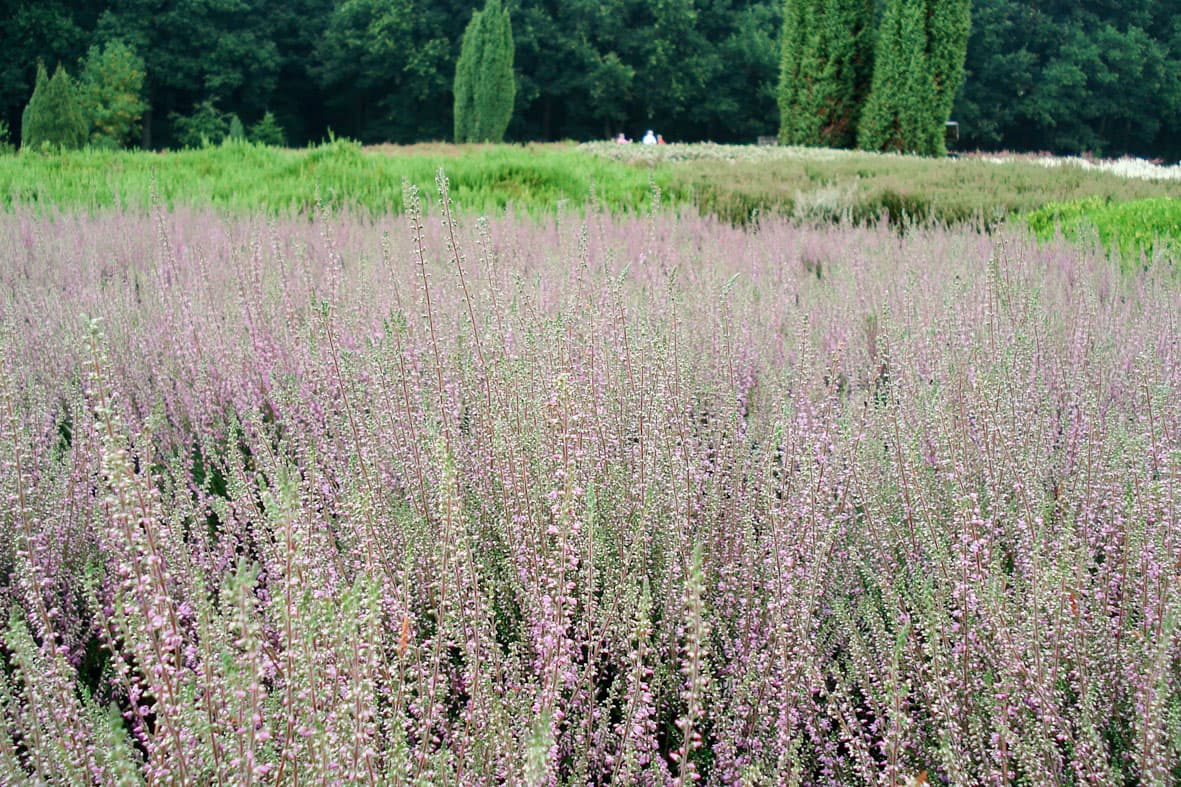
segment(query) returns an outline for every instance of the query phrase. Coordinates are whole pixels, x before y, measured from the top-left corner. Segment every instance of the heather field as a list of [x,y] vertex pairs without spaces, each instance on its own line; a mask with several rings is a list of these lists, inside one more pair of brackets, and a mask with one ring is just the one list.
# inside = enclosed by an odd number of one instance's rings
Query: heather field
[[12,208],[0,214],[0,600],[6,621],[0,651],[0,781],[63,784],[779,785],[1164,784],[1181,779],[1181,346],[1181,294],[1170,266],[1122,266],[1117,253],[1006,228],[795,222],[769,215],[745,227],[691,214],[584,211],[480,219],[435,205],[425,217],[412,193],[401,216],[357,210],[285,216],[217,212],[201,207],[79,211]]

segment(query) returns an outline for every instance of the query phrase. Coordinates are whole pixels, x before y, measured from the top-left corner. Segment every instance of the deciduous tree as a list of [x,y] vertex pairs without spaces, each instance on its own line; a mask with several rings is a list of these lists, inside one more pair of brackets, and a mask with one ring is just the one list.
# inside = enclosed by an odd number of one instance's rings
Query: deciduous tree
[[147,105],[143,95],[145,73],[143,60],[123,42],[109,42],[105,47],[92,46],[88,52],[79,82],[79,97],[82,111],[88,125],[90,142],[101,147],[122,147],[136,142],[141,118]]

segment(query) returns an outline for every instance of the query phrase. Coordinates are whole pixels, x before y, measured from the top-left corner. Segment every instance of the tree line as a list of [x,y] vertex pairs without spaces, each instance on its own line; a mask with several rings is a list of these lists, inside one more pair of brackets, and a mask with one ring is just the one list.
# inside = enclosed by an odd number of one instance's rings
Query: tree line
[[[511,37],[511,96],[503,133],[510,140],[594,139],[657,128],[669,139],[743,142],[778,133],[808,143],[939,152],[934,118],[947,114],[961,124],[960,146],[1178,157],[1181,144],[1181,0],[1046,2],[1030,0],[970,0],[971,25],[962,72],[933,70],[946,35],[932,35],[929,2],[915,0],[498,0]],[[94,144],[172,147],[236,135],[300,145],[335,134],[371,143],[487,137],[487,130],[469,128],[475,93],[464,94],[464,35],[485,7],[482,0],[9,0],[0,16],[0,118],[17,141],[41,63],[49,81],[59,65],[69,72]],[[780,73],[796,75],[785,99]],[[923,143],[900,142],[902,127]],[[800,108],[785,119],[783,106]]]

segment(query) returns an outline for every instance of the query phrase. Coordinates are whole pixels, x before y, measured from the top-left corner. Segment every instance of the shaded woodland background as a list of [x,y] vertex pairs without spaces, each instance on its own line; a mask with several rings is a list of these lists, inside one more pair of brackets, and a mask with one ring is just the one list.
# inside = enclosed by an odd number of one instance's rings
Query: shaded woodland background
[[[38,59],[52,71],[59,62],[76,75],[90,46],[123,41],[145,60],[147,104],[140,144],[151,149],[178,145],[178,118],[193,114],[204,101],[250,125],[272,111],[290,144],[299,145],[335,134],[370,143],[451,139],[453,130],[453,81],[463,29],[480,3],[468,0],[8,0],[0,5],[0,116],[19,140],[21,113],[32,91]],[[595,139],[657,127],[669,140],[745,142],[777,132],[776,88],[783,3],[734,0],[517,0],[506,3],[512,16],[517,91],[508,140]],[[1177,158],[1181,155],[1181,0],[1052,2],[977,0],[973,5],[966,82],[952,111],[962,130],[961,147]]]

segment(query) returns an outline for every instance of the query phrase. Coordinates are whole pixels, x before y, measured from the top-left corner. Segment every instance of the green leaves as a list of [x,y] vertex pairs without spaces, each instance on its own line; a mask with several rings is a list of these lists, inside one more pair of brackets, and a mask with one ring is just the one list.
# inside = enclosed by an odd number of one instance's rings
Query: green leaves
[[435,6],[422,0],[346,0],[336,5],[314,53],[316,62],[311,67],[336,118],[334,128],[363,140],[407,142],[444,135],[447,126],[445,114],[427,108],[445,107],[451,47],[446,30],[447,20]]
[[112,42],[101,48],[92,45],[87,55],[79,86],[81,109],[89,127],[89,141],[101,147],[123,147],[132,144],[139,129],[139,122],[148,105],[143,95],[145,76],[144,62],[132,49],[122,42]]
[[781,141],[788,144],[850,147],[855,143],[865,149],[940,155],[944,154],[943,128],[964,78],[964,59],[970,21],[970,0],[889,0],[874,41],[875,4],[868,0],[786,0],[779,92]]
[[966,66],[967,80],[955,109],[967,145],[1042,150],[1076,154],[1086,151],[1105,156],[1128,154],[1175,157],[1181,155],[1181,125],[1175,120],[1181,112],[1181,70],[1177,56],[1181,48],[1176,3],[1135,2],[1115,4],[1094,2],[1038,4],[1017,0],[976,0]]

